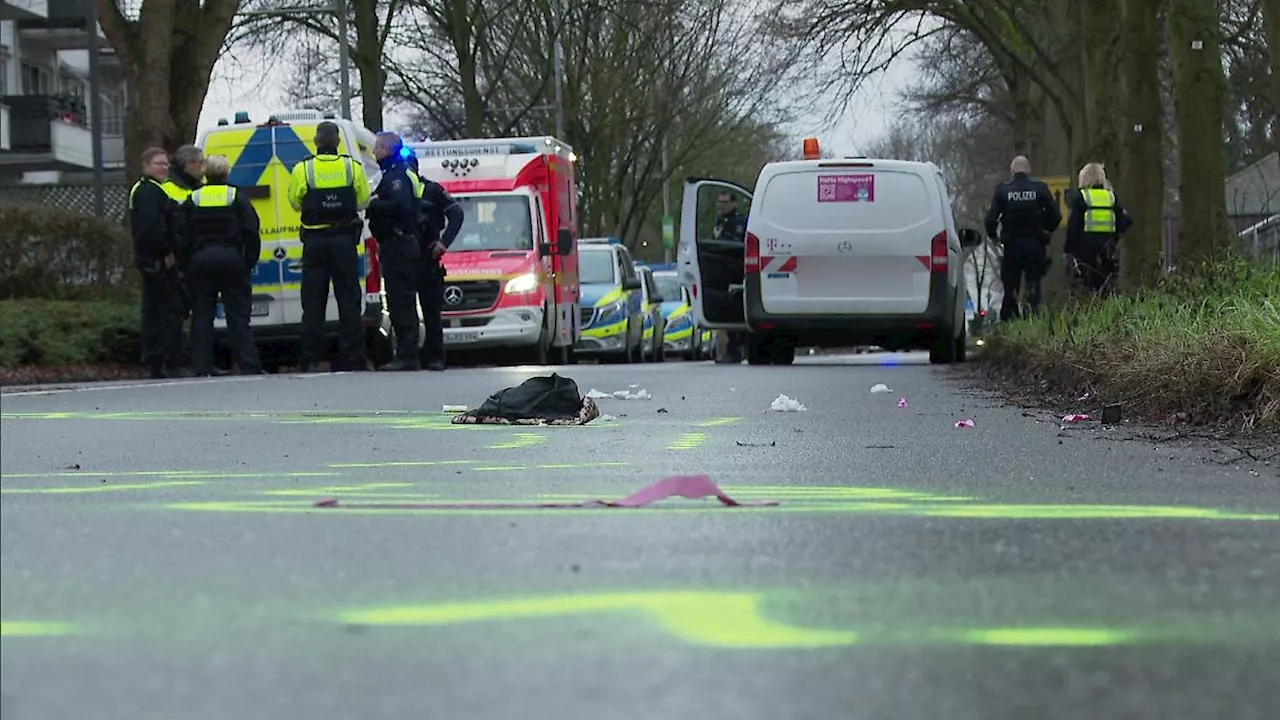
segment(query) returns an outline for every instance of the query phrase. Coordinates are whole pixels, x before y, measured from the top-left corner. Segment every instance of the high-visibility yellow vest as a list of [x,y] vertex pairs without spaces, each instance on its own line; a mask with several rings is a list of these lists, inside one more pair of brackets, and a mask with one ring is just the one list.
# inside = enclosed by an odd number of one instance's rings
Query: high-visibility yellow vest
[[1114,195],[1110,190],[1099,188],[1085,188],[1080,191],[1086,207],[1084,215],[1084,233],[1112,234],[1116,233],[1115,200]]
[[186,201],[193,191],[183,187],[175,182],[171,179],[166,179],[160,186],[170,198],[177,204],[181,204]]
[[189,199],[191,206],[188,230],[193,242],[192,252],[209,244],[219,244],[239,247],[242,241],[238,233],[236,213],[232,206],[236,197],[236,189],[226,185],[215,184],[204,186],[192,192]]

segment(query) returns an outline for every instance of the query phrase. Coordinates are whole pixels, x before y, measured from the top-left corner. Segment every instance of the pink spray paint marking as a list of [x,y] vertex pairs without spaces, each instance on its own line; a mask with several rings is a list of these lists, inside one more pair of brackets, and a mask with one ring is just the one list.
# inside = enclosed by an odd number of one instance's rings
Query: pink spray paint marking
[[897,407],[905,409],[909,407],[908,402],[905,397],[901,397],[897,404]]
[[1074,423],[1090,419],[1089,414],[1068,414],[1061,419],[1065,422]]
[[973,420],[969,419],[965,419],[956,422],[955,425],[956,428],[974,428],[975,424]]
[[874,174],[856,174],[852,175],[818,175],[818,202],[875,202],[875,178]]
[[459,510],[544,508],[551,509],[594,508],[637,508],[672,497],[695,499],[714,497],[725,507],[751,507],[778,506],[778,501],[771,500],[740,502],[728,496],[706,475],[679,475],[662,479],[621,500],[592,500],[577,502],[553,502],[493,503],[471,502],[451,503],[447,502],[409,503],[370,503],[340,504],[336,498],[325,498],[314,503],[314,507],[333,508],[398,509],[454,509]]

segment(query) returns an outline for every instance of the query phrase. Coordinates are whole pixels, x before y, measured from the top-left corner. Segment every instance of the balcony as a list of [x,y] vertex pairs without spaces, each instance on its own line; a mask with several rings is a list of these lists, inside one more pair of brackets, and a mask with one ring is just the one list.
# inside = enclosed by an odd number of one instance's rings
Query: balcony
[[47,17],[49,0],[0,0],[0,21],[19,20],[39,20]]
[[[64,96],[20,95],[0,97],[0,105],[7,106],[7,119],[4,125],[7,130],[9,145],[0,156],[0,165],[8,170],[24,171],[92,169],[92,132],[87,124],[82,100]],[[122,166],[124,157],[123,124],[119,119],[104,118],[103,133],[103,165],[108,168]]]
[[10,3],[47,4],[46,14],[42,17],[36,16],[18,20],[17,27],[19,37],[28,44],[35,43],[50,51],[73,50],[81,50],[88,47],[88,38],[86,3],[92,0],[17,0],[1,0]]

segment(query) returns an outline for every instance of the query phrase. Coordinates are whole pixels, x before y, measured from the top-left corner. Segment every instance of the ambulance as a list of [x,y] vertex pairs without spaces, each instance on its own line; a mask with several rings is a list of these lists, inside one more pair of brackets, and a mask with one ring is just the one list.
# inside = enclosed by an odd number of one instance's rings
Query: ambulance
[[[272,371],[291,361],[290,355],[300,348],[302,314],[301,291],[302,267],[302,245],[299,235],[300,217],[286,198],[293,167],[315,153],[314,135],[319,122],[330,121],[340,127],[339,153],[348,154],[361,164],[373,190],[382,176],[373,152],[375,135],[361,124],[309,109],[275,111],[265,123],[252,123],[247,112],[237,112],[232,122],[220,118],[216,127],[204,131],[197,144],[206,155],[226,155],[231,167],[229,182],[238,192],[249,196],[259,218],[262,247],[259,261],[252,274],[253,289],[251,323],[257,343],[263,347],[263,366]],[[389,318],[384,306],[374,239],[369,234],[367,223],[358,250],[361,281],[364,287],[364,324],[368,351],[386,344],[391,332]],[[338,315],[336,303],[331,290],[326,315],[326,334],[336,340]],[[225,319],[220,305],[214,328],[221,341],[225,333]]]
[[490,350],[497,360],[546,365],[549,358],[566,364],[582,333],[577,240],[577,189],[572,148],[556,138],[547,136],[406,143],[418,158],[420,175],[443,186],[461,205],[466,219],[444,259],[445,277],[443,313],[445,347],[462,350]]

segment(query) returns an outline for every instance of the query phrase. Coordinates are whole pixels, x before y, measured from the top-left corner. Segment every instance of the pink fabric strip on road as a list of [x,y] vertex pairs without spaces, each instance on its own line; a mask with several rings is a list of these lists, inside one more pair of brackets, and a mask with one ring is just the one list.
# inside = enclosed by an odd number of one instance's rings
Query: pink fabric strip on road
[[714,497],[724,506],[776,506],[779,502],[771,500],[748,502],[737,501],[727,495],[706,475],[678,475],[662,479],[621,500],[592,500],[577,502],[533,502],[511,503],[454,502],[396,503],[341,503],[335,498],[325,498],[314,503],[314,507],[333,508],[395,509],[507,509],[540,508],[556,509],[612,507],[619,508],[638,508],[672,497],[695,499]]

